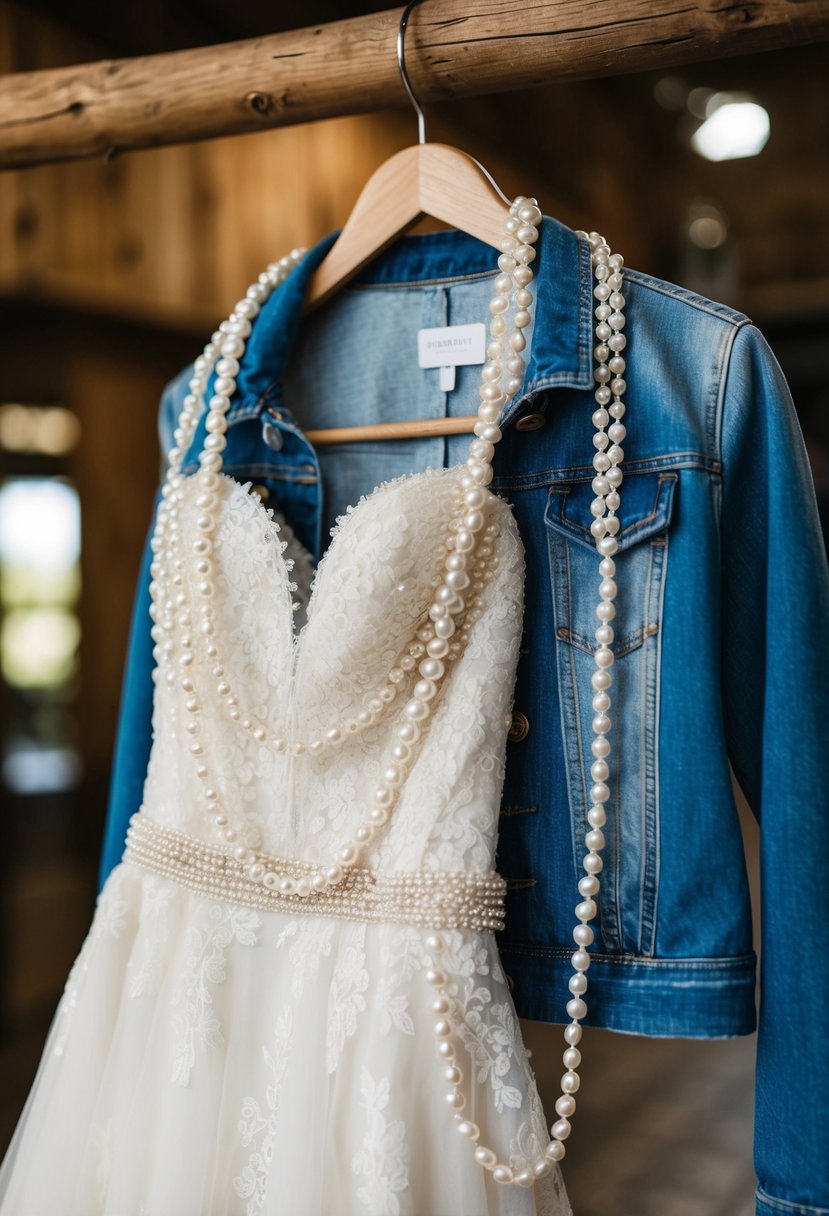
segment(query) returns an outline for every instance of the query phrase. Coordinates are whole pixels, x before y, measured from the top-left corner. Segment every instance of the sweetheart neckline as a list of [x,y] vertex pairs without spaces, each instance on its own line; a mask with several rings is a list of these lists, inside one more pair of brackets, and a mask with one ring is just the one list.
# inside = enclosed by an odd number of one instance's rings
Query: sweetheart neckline
[[[298,632],[294,630],[293,624],[298,605],[293,594],[297,586],[290,577],[293,567],[289,567],[284,555],[284,549],[288,543],[282,535],[282,527],[274,517],[275,508],[266,506],[259,495],[250,493],[248,487],[252,487],[253,481],[240,482],[232,475],[219,471],[218,475],[228,488],[228,497],[236,490],[244,490],[247,500],[253,503],[254,513],[260,517],[268,530],[279,542],[277,548],[278,558],[285,580],[285,586],[290,606],[288,625],[290,660],[290,680],[294,681],[300,664],[306,634],[315,617],[315,609],[320,572],[342,543],[342,538],[357,515],[389,490],[400,488],[404,483],[462,474],[467,465],[463,463],[447,466],[428,466],[379,483],[338,516],[330,532],[331,540],[314,567],[308,591],[305,622]],[[313,555],[291,530],[297,545],[313,564]],[[429,609],[427,604],[417,616],[421,616]]]

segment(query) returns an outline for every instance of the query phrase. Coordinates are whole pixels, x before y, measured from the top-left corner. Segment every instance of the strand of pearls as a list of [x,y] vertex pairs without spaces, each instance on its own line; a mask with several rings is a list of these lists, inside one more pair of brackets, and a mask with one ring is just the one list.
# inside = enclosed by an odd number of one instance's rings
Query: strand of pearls
[[[480,613],[476,601],[497,565],[494,543],[498,528],[486,520],[492,495],[485,489],[493,477],[491,462],[501,432],[496,423],[504,404],[520,387],[523,371],[524,330],[530,321],[532,263],[541,213],[535,200],[519,197],[507,215],[491,313],[488,359],[482,370],[481,402],[466,465],[460,466],[458,508],[447,535],[444,568],[423,626],[398,667],[404,675],[420,659],[418,679],[403,710],[395,744],[365,818],[332,861],[301,877],[265,866],[221,801],[205,760],[205,748],[199,737],[201,703],[192,673],[195,657],[193,629],[202,635],[218,692],[232,719],[264,745],[271,737],[266,725],[243,712],[225,674],[216,639],[214,613],[213,540],[217,525],[222,454],[226,445],[227,413],[252,323],[271,291],[287,276],[305,253],[300,249],[268,267],[213,336],[197,362],[176,430],[152,542],[151,585],[154,655],[169,686],[179,682],[185,694],[185,728],[203,790],[203,803],[222,839],[245,868],[245,877],[285,895],[307,897],[340,885],[359,862],[370,842],[387,825],[447,670],[447,660],[460,654],[460,640]],[[190,543],[195,565],[197,605],[191,602],[182,535],[182,511],[187,487],[180,467],[193,437],[213,367],[216,377],[205,420],[206,434],[196,475],[197,538]],[[355,730],[368,725],[396,695],[392,678],[353,720]],[[271,746],[299,754],[341,741],[341,728],[332,727],[309,746],[276,737]],[[512,308],[513,329],[508,333],[507,316]]]
[[588,950],[595,936],[589,922],[596,917],[605,837],[608,768],[611,682],[614,601],[617,591],[613,555],[618,548],[621,467],[626,430],[621,421],[626,411],[620,396],[625,392],[624,328],[623,257],[613,253],[600,234],[593,232],[588,235],[596,284],[595,402],[594,470],[591,532],[600,558],[595,661],[596,669],[591,678],[593,721],[589,830],[585,835],[584,876],[577,885],[582,898],[574,910],[578,921],[573,933],[576,949],[571,958],[574,972],[569,982],[570,997],[565,1008],[572,1021],[565,1027],[561,1095],[554,1104],[558,1117],[550,1129],[550,1139],[543,1152],[530,1165],[518,1170],[499,1160],[494,1150],[480,1143],[480,1127],[463,1114],[467,1101],[463,1086],[464,1074],[457,1061],[459,1018],[454,1000],[448,993],[449,976],[440,963],[447,944],[440,933],[431,933],[423,940],[428,964],[424,978],[434,991],[432,1007],[436,1048],[447,1086],[446,1099],[458,1133],[474,1145],[474,1159],[492,1173],[495,1182],[530,1188],[564,1158],[579,1086],[581,1021],[586,1015],[587,973],[591,960]]

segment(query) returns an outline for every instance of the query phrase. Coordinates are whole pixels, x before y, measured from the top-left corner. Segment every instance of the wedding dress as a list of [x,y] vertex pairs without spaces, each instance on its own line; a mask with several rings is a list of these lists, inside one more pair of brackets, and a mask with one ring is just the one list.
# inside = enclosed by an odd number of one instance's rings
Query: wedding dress
[[[447,1102],[446,1064],[435,1051],[434,990],[428,984],[422,909],[468,880],[478,897],[492,879],[505,754],[523,611],[524,552],[509,504],[491,494],[486,516],[492,556],[463,649],[449,668],[391,817],[370,855],[373,874],[419,876],[403,893],[393,884],[379,901],[327,892],[296,910],[261,885],[230,882],[204,816],[179,687],[160,679],[155,686],[152,747],[141,810],[133,817],[125,857],[109,877],[50,1030],[39,1070],[0,1175],[0,1216],[567,1216],[570,1210],[557,1164],[530,1189],[501,1185],[474,1159],[475,1144],[454,1133],[457,1116]],[[279,723],[285,736],[308,738],[347,716],[386,679],[422,623],[445,557],[447,521],[457,509],[457,469],[429,469],[382,484],[341,517],[312,582],[310,557],[250,488],[221,473],[213,548],[219,590],[213,607],[226,679],[261,720]],[[226,719],[208,658],[194,646],[193,679],[201,690],[200,733],[223,799],[262,855],[325,864],[365,815],[399,717],[396,704],[319,756],[267,748]],[[549,1136],[492,929],[443,928],[442,966],[454,1007],[467,1103],[464,1115],[480,1127],[480,1140],[518,1172],[542,1155]],[[183,535],[195,532],[197,478],[186,478],[180,510]]]

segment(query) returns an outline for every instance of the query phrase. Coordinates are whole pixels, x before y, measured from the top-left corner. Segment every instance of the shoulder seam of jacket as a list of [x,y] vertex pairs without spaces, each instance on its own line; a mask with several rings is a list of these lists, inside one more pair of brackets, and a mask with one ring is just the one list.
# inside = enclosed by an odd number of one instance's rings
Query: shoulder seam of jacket
[[625,267],[623,277],[657,293],[686,304],[737,327],[751,321],[748,315],[739,310],[709,299],[690,290],[643,272]]

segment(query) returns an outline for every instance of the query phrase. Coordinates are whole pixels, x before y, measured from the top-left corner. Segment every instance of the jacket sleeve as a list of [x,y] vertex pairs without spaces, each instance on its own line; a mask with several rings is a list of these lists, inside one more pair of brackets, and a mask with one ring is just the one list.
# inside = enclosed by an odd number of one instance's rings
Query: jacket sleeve
[[153,669],[149,584],[152,555],[150,544],[166,468],[166,455],[172,446],[173,433],[191,372],[188,368],[164,389],[158,412],[158,434],[160,449],[160,483],[155,494],[134,596],[128,644],[123,674],[120,704],[110,780],[108,803],[99,871],[99,891],[122,855],[129,820],[141,803],[152,741]]
[[823,770],[829,751],[829,684],[818,661],[829,622],[829,571],[806,447],[786,381],[764,338],[748,323],[734,338],[722,399],[721,428],[722,479],[721,546],[723,708],[730,763],[760,827],[762,916],[760,1010],[756,1073],[755,1164],[758,1177],[757,1216],[822,1216],[829,1213],[829,890],[822,847],[827,813],[822,791]]

